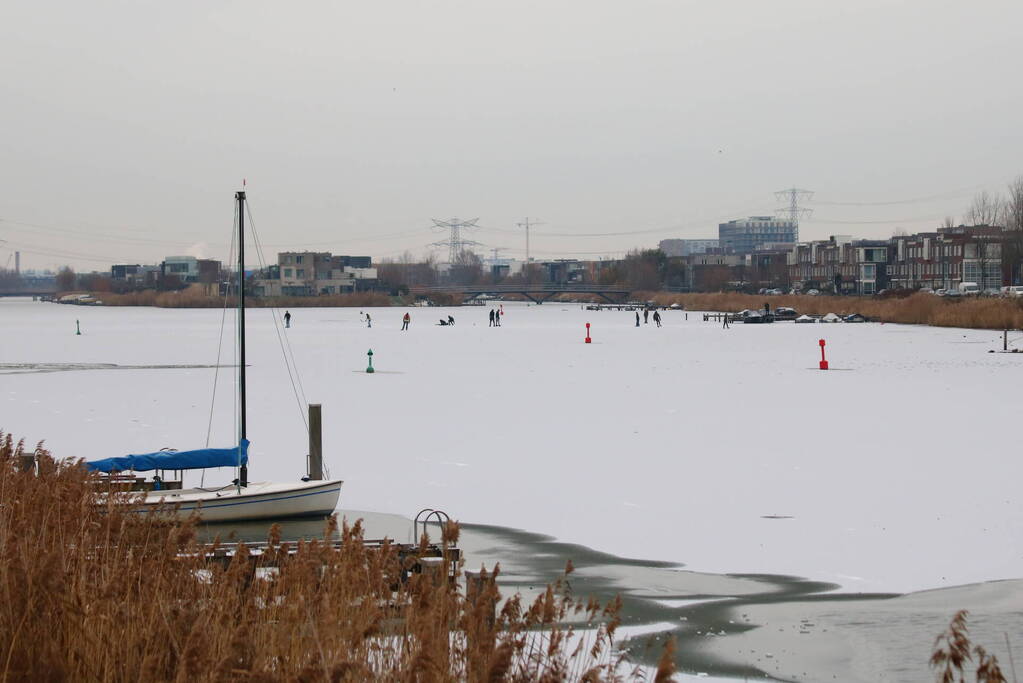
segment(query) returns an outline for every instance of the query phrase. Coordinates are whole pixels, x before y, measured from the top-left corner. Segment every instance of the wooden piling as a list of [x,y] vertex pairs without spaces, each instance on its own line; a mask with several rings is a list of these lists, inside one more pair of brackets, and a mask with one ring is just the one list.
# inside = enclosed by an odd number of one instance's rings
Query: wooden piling
[[323,480],[321,404],[309,404],[308,409],[309,437],[309,468],[308,475],[310,480]]

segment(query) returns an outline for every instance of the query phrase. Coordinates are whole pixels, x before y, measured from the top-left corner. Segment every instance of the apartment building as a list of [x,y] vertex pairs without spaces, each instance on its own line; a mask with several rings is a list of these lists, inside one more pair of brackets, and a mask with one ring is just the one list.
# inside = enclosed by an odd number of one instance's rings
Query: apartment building
[[723,250],[741,254],[749,253],[766,248],[770,245],[791,245],[798,242],[798,222],[777,219],[771,216],[752,216],[745,219],[735,220],[719,224],[719,247]]
[[659,241],[659,248],[668,258],[684,257],[696,254],[700,254],[707,253],[708,250],[713,250],[719,248],[721,242],[717,239],[667,239]]
[[313,296],[323,294],[339,294],[370,289],[375,286],[377,279],[377,271],[372,266],[371,257],[334,255],[329,252],[280,252],[278,256],[278,278],[276,287],[272,282],[266,281],[261,283],[262,291],[268,295],[278,294],[288,296]]

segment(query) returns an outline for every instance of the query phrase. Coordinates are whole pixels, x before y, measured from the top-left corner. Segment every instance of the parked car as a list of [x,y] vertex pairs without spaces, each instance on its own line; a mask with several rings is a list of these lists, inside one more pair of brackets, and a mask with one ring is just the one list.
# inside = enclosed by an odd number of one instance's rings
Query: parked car
[[848,315],[843,318],[844,322],[849,323],[861,323],[868,322],[867,318],[862,315],[857,313],[853,313]]
[[1023,286],[1010,286],[1008,287],[1004,287],[1003,290],[1004,295],[1009,296],[1023,296]]
[[978,284],[974,282],[964,282],[966,281],[960,283],[958,290],[962,295],[980,295],[982,291]]
[[806,294],[811,296],[815,296],[820,295],[820,291],[817,289],[811,289],[806,292]]

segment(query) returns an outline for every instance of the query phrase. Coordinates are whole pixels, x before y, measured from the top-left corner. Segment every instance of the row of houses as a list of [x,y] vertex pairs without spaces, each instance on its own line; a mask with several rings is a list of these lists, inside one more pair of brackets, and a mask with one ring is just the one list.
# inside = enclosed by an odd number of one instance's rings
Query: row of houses
[[694,291],[710,291],[731,288],[761,287],[806,290],[815,289],[844,294],[871,295],[885,289],[958,289],[962,282],[976,283],[981,290],[991,290],[1014,283],[1020,279],[1019,265],[1007,258],[1017,251],[1012,246],[1020,237],[994,225],[948,227],[926,232],[880,240],[857,239],[844,235],[782,247],[769,247],[746,253],[736,253],[720,248],[711,248],[679,258],[685,269],[685,288]]
[[976,283],[981,290],[993,290],[1013,283],[1019,277],[1018,268],[1006,258],[1011,250],[1006,247],[1017,237],[996,226],[959,226],[897,237],[886,240],[855,240],[847,236],[833,236],[829,240],[800,243],[793,248],[789,257],[788,275],[792,287],[804,289],[830,289],[838,293],[853,294],[873,294],[883,289],[958,289],[962,282]]
[[[370,256],[337,256],[327,252],[280,252],[277,264],[246,273],[251,291],[254,295],[275,296],[307,296],[373,290],[377,284],[377,275]],[[168,256],[159,265],[119,264],[111,267],[110,279],[133,287],[146,288],[160,287],[169,281],[186,285],[195,283],[208,284],[227,282],[231,277],[224,269],[220,261],[189,256]]]
[[872,294],[884,289],[956,289],[961,282],[974,282],[982,289],[992,289],[1015,282],[1020,276],[1018,264],[1009,263],[1010,257],[1023,249],[1004,248],[1022,239],[996,226],[955,226],[882,240],[865,240],[839,234],[823,240],[798,242],[798,224],[765,216],[752,217],[720,224],[718,239],[670,239],[661,241],[659,247],[667,257],[679,259],[686,269],[684,287],[696,291],[753,285],[805,289],[825,289],[848,294]]
[[213,284],[221,279],[222,264],[219,260],[201,259],[191,256],[168,256],[159,264],[152,265],[132,264],[116,264],[111,267],[110,277],[114,282],[123,283],[129,286],[141,288],[149,288],[158,287],[171,276],[178,282],[183,284],[202,283]]

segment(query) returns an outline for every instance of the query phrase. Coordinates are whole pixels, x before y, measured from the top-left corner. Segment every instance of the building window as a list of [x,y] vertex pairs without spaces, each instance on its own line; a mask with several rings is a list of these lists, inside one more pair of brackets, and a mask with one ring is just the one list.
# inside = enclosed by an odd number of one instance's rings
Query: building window
[[[297,269],[296,273],[296,277],[299,278],[304,278],[305,276],[305,269]],[[297,258],[301,259],[301,256]]]
[[298,255],[294,258],[296,258],[296,263],[303,263],[303,257],[302,255]]
[[284,277],[287,278],[292,278],[293,276],[293,270],[290,268],[285,268],[284,271]]

